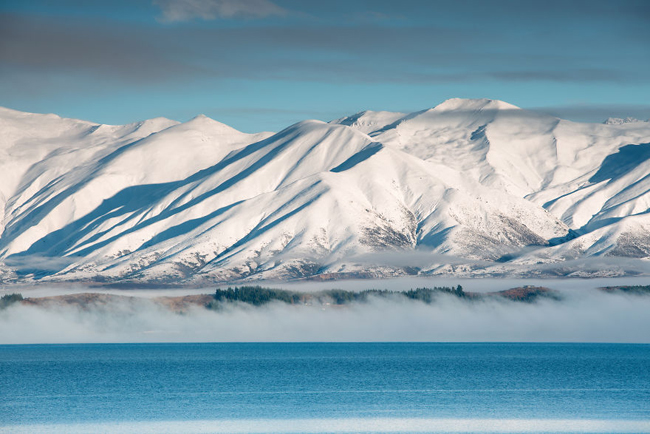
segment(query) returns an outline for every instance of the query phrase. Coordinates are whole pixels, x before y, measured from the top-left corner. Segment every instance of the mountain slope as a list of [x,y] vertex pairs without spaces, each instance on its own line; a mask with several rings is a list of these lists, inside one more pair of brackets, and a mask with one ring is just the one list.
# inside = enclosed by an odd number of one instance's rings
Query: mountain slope
[[650,207],[650,125],[644,122],[623,124],[579,124],[525,111],[501,101],[451,99],[429,110],[414,113],[364,112],[331,122],[303,121],[277,133],[244,134],[202,115],[182,124],[162,118],[124,126],[108,126],[44,115],[0,110],[0,150],[4,167],[0,199],[4,208],[0,253],[4,263],[2,279],[183,281],[188,282],[319,276],[387,276],[418,273],[522,273],[544,264],[604,255],[647,259],[650,249],[650,226],[647,212]]

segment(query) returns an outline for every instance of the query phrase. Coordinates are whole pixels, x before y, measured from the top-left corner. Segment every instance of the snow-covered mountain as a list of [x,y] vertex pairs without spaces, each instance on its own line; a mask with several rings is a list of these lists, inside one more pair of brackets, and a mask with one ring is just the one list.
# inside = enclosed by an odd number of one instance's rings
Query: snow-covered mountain
[[313,120],[300,122],[278,133],[246,134],[201,115],[185,123],[159,118],[122,126],[100,125],[78,120],[0,109],[0,209],[4,210],[0,226],[0,278],[8,282],[22,279],[180,282],[193,283],[247,279],[269,279],[397,276],[405,274],[454,274],[459,275],[528,274],[590,275],[631,272],[622,260],[612,259],[618,269],[584,268],[582,258],[650,258],[650,122],[575,123],[521,109],[501,101],[451,99],[431,109],[408,114],[366,111],[327,123]]

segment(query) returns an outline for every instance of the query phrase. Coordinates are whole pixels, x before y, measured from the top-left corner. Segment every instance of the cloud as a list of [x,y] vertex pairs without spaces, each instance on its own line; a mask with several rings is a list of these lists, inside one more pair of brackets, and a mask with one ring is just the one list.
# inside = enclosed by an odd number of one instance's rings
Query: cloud
[[[275,80],[332,83],[392,83],[431,84],[496,82],[609,82],[616,83],[643,82],[645,75],[617,66],[578,67],[584,54],[564,53],[551,56],[539,47],[523,52],[519,46],[508,52],[494,52],[493,47],[503,45],[504,35],[479,29],[470,33],[462,29],[436,26],[339,25],[331,23],[312,23],[303,18],[283,26],[246,26],[222,27],[136,25],[131,22],[86,21],[69,17],[40,17],[32,15],[0,14],[0,61],[6,81],[22,83],[28,76],[35,84],[50,81],[53,76],[68,74],[86,77],[99,82],[107,79],[138,84],[183,83],[190,79],[211,79],[242,78],[256,81]],[[170,10],[169,21],[191,16],[177,11],[192,10],[189,5],[225,10],[225,2],[160,0],[159,5]],[[247,8],[262,14],[271,13],[276,5],[252,7],[251,2],[241,1],[230,10],[233,17],[242,15]],[[10,91],[23,93],[32,89],[28,83]],[[555,41],[541,41],[542,46]],[[438,41],[425,44],[416,41]]]
[[45,73],[48,77],[58,73],[80,75],[90,75],[97,79],[115,78],[137,83],[155,81],[161,79],[171,80],[180,76],[195,75],[206,71],[190,63],[184,57],[182,48],[161,37],[160,33],[153,30],[138,29],[133,26],[102,22],[90,24],[80,20],[60,20],[24,15],[0,14],[0,61],[5,78],[12,72],[21,77],[26,72]]
[[480,265],[485,266],[493,264],[492,262],[468,259],[446,254],[440,254],[424,251],[419,251],[397,251],[393,252],[389,251],[369,253],[362,254],[349,259],[350,262],[356,262],[375,266],[379,265],[397,267],[430,267],[434,264],[467,265]]
[[74,263],[75,259],[68,257],[50,257],[38,255],[15,255],[4,259],[4,265],[11,267],[16,271],[20,273],[57,272]]
[[179,22],[190,21],[197,18],[205,20],[228,19],[259,19],[276,16],[285,16],[287,11],[279,6],[268,0],[154,0],[153,4],[159,7],[162,13],[161,20],[167,22]]
[[565,105],[542,107],[532,107],[526,109],[540,113],[549,114],[564,119],[586,122],[602,122],[610,117],[625,118],[630,117],[642,120],[646,120],[650,119],[650,105],[632,104],[569,104]]
[[611,69],[595,68],[591,69],[579,68],[577,69],[562,69],[550,70],[546,69],[515,71],[499,71],[486,74],[488,76],[498,80],[509,81],[540,81],[563,82],[623,82],[638,81],[645,82],[648,78],[643,74],[639,74],[632,71],[624,71]]

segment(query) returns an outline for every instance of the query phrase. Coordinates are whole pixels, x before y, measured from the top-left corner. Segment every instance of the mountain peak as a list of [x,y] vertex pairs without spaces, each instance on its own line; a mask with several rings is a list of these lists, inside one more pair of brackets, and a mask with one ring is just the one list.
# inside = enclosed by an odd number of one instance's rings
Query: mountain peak
[[199,114],[193,118],[183,124],[187,128],[200,130],[205,132],[209,132],[213,134],[245,134],[238,130],[225,124],[215,120],[203,114]]
[[482,99],[451,98],[434,107],[432,110],[437,111],[468,111],[491,110],[521,110],[519,107],[500,100]]

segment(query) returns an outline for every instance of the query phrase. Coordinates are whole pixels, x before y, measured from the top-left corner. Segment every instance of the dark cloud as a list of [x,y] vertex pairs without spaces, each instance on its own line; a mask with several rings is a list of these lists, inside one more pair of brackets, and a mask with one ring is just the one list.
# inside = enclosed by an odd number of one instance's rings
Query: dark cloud
[[610,69],[601,69],[597,68],[593,69],[580,68],[580,69],[533,70],[515,71],[507,71],[491,72],[486,75],[498,80],[513,81],[541,81],[564,82],[618,82],[641,81],[647,81],[647,76],[633,71],[626,71]]
[[36,71],[44,74],[55,73],[89,74],[95,78],[118,78],[129,81],[138,82],[173,78],[206,72],[184,59],[182,48],[156,39],[156,32],[152,30],[140,29],[124,24],[103,22],[90,24],[77,20],[64,20],[13,14],[0,14],[0,58],[5,74],[12,68],[16,68],[21,74],[25,71]]
[[[106,2],[32,0],[29,7],[19,0],[0,1],[0,44],[0,104],[27,111],[47,111],[104,122],[123,123],[135,118],[162,115],[182,118],[203,111],[245,130],[278,129],[305,117],[338,118],[351,109],[375,108],[416,110],[443,98],[487,96],[521,102],[551,91],[543,100],[592,99],[593,90],[602,84],[603,95],[615,95],[613,86],[624,90],[620,99],[631,98],[636,85],[650,83],[646,72],[650,63],[650,28],[647,24],[648,2],[556,1],[355,1],[308,2],[297,0],[240,1],[180,0],[118,0]],[[314,107],[307,114],[242,111],[236,108],[258,104],[265,107]],[[561,117],[578,120],[601,120],[611,116],[649,118],[642,111],[621,112],[576,117],[560,108]],[[196,106],[235,107],[226,114]],[[126,109],[113,107],[128,98],[132,104]]]
[[[332,83],[347,82],[447,83],[483,81],[614,82],[644,81],[646,77],[632,68],[598,65],[587,68],[579,66],[590,55],[549,51],[527,46],[515,46],[505,52],[499,48],[508,42],[505,33],[484,27],[468,33],[465,29],[440,26],[402,26],[372,25],[340,26],[331,24],[310,26],[302,21],[282,26],[238,26],[232,27],[160,26],[108,21],[90,22],[76,19],[3,14],[0,18],[0,59],[6,71],[14,68],[16,76],[28,71],[44,75],[55,73],[85,74],[93,79],[116,79],[140,84],[165,81],[179,81],[196,78],[234,78],[314,81]],[[205,3],[198,1],[159,2],[178,7]],[[249,2],[237,2],[238,6],[230,12],[235,16],[235,9],[251,6]],[[205,2],[210,4],[225,8],[226,2]]]

